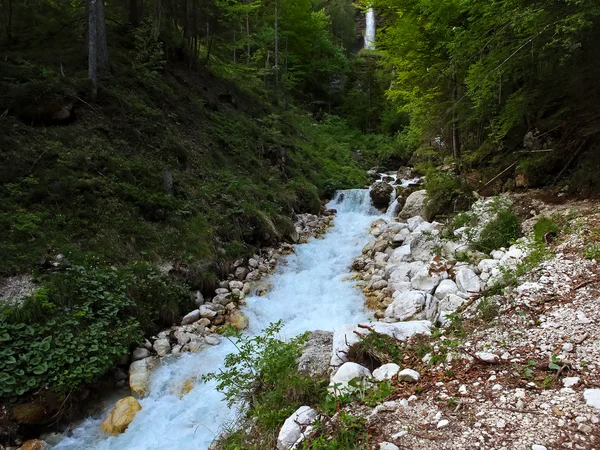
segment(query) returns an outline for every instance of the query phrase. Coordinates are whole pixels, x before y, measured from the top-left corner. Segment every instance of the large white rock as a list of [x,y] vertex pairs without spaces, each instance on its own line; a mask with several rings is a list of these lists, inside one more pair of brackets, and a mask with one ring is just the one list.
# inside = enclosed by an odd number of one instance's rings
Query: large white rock
[[398,265],[397,265],[389,277],[389,282],[403,282],[410,281],[409,275],[412,267],[410,263],[403,263]]
[[444,274],[447,278],[447,273],[440,274],[441,273],[431,272],[431,274],[428,266],[424,266],[412,277],[411,281],[411,285],[413,289],[426,292],[431,294],[440,283],[443,278],[444,278]]
[[329,389],[331,393],[342,394],[350,393],[361,387],[367,386],[368,380],[372,376],[370,371],[366,368],[354,362],[347,362],[343,364],[331,378]]
[[433,258],[435,249],[440,246],[440,241],[436,237],[420,234],[413,237],[410,243],[411,255],[414,260],[419,261],[424,261],[429,262]]
[[405,241],[410,234],[410,231],[406,228],[404,228],[397,233],[393,236],[392,240],[395,244],[399,244]]
[[454,294],[450,294],[440,300],[438,304],[439,320],[443,325],[446,321],[446,318],[448,314],[455,312],[458,308],[464,304],[466,300],[459,296]]
[[439,285],[436,289],[434,294],[437,299],[440,300],[444,299],[447,295],[452,294],[456,294],[458,291],[458,287],[454,281],[450,279],[446,279],[441,281]]
[[379,444],[379,450],[399,450],[399,447],[392,443],[387,442],[383,442]]
[[381,366],[373,371],[373,377],[378,381],[390,380],[394,376],[400,371],[400,367],[396,364],[392,363],[388,363]]
[[481,291],[481,283],[480,279],[476,273],[472,269],[465,267],[458,270],[456,274],[456,283],[458,287],[459,291],[469,294],[473,294],[477,293]]
[[288,450],[296,448],[306,437],[312,429],[311,425],[316,421],[318,412],[308,406],[301,406],[285,421],[279,433],[277,441],[277,450]]
[[400,321],[407,320],[414,317],[421,312],[422,312],[426,302],[426,294],[419,291],[409,291],[397,296],[393,302],[388,307],[385,312],[386,317]]

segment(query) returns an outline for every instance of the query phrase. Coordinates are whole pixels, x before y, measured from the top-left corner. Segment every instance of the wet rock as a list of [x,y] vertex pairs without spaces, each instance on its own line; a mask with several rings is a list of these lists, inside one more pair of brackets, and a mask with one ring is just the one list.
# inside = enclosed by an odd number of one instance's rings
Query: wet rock
[[102,422],[101,427],[106,433],[113,435],[117,435],[124,432],[135,417],[136,415],[142,408],[138,401],[133,397],[130,396],[122,399],[117,402],[115,406],[110,412],[105,420]]
[[328,378],[330,371],[330,363],[333,346],[333,333],[325,331],[318,330],[311,333],[306,343],[298,360],[298,370],[301,372],[314,378]]
[[371,187],[370,194],[373,205],[378,208],[383,208],[388,206],[390,201],[391,195],[393,191],[393,187],[389,184],[384,182],[377,182]]
[[241,310],[237,309],[230,314],[229,323],[239,331],[246,329],[249,325],[249,319]]
[[318,412],[308,406],[302,406],[297,410],[284,422],[277,439],[277,450],[289,450],[296,447],[305,439],[307,435],[312,429],[311,425],[317,420]]
[[20,450],[46,450],[50,448],[50,445],[44,441],[39,439],[33,439],[25,442],[23,444],[20,448]]
[[147,394],[147,390],[149,385],[150,373],[149,360],[152,358],[148,358],[135,361],[129,366],[129,385],[133,394],[138,397],[143,397]]

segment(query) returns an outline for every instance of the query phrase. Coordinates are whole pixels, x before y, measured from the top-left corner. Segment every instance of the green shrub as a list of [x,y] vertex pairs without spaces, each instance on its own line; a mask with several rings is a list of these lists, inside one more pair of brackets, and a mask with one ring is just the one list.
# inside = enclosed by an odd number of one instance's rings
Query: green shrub
[[259,335],[254,337],[238,334],[232,338],[239,352],[226,355],[224,369],[218,373],[212,373],[203,377],[203,381],[216,380],[218,390],[224,394],[229,405],[240,402],[248,406],[248,416],[254,419],[262,430],[268,432],[278,429],[286,419],[300,406],[313,403],[325,393],[324,384],[298,372],[296,360],[300,355],[303,344],[306,340],[306,334],[287,341],[282,340],[277,336],[283,325],[280,321],[271,324]]
[[159,274],[146,264],[133,264],[124,268],[74,266],[66,271],[42,279],[42,288],[20,305],[5,305],[0,312],[0,396],[11,400],[32,390],[48,386],[58,393],[65,393],[97,380],[111,368],[119,357],[128,352],[130,345],[140,341],[144,335],[156,331],[161,321],[171,323],[182,307],[188,307],[189,297],[186,287]]
[[472,198],[472,193],[464,181],[460,178],[452,173],[433,169],[428,172],[425,181],[425,188],[427,192],[427,196],[425,212],[428,219],[431,220],[440,215],[455,212],[459,210],[468,208],[470,202]]
[[498,211],[496,217],[483,228],[477,240],[474,244],[476,250],[486,253],[502,247],[508,247],[516,239],[520,236],[520,227],[519,220],[515,213],[509,209],[503,209]]

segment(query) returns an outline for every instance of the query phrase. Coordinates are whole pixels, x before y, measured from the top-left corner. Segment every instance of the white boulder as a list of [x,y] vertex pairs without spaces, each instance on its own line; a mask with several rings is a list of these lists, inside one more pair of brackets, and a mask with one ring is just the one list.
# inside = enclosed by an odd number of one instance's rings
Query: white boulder
[[347,362],[342,365],[332,377],[329,387],[330,391],[339,394],[351,393],[360,387],[364,387],[368,385],[368,379],[372,376],[370,371],[366,368],[354,362]]
[[436,289],[434,295],[438,300],[442,300],[447,296],[451,294],[456,294],[458,291],[458,287],[454,281],[450,279],[442,280]]
[[277,450],[288,450],[296,448],[307,436],[312,429],[312,424],[317,420],[318,412],[308,406],[301,406],[285,421],[279,433],[277,440]]
[[405,292],[395,298],[395,300],[388,307],[385,312],[385,317],[386,317],[400,321],[404,321],[414,317],[421,312],[422,312],[426,302],[426,294],[419,291],[408,291],[410,292]]
[[392,363],[388,363],[381,366],[373,371],[373,377],[378,381],[390,380],[394,376],[400,371],[400,367],[396,364]]
[[420,376],[418,372],[412,369],[404,369],[398,373],[398,380],[409,382],[418,382],[420,378]]
[[467,267],[459,269],[456,274],[456,283],[459,291],[469,294],[475,294],[480,292],[482,287],[480,278],[473,270]]

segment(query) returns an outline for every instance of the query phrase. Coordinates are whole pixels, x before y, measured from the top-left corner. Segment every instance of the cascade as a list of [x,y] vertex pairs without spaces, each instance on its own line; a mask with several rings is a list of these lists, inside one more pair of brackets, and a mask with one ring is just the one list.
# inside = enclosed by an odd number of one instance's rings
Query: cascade
[[[347,280],[351,263],[369,240],[369,224],[383,215],[372,206],[368,188],[338,191],[327,207],[337,209],[332,228],[320,239],[312,239],[308,243],[295,246],[295,253],[283,258],[275,272],[265,280],[272,286],[265,296],[247,297],[247,304],[243,309],[250,321],[249,334],[258,334],[270,323],[282,320],[285,324],[282,334],[286,337],[292,337],[306,331],[318,329],[332,331],[345,324],[367,320],[369,315],[364,306],[364,296],[352,281]],[[100,430],[100,424],[107,414],[85,420],[74,429],[71,436],[62,440],[55,448],[63,450],[87,449],[104,450],[163,450],[176,448],[180,450],[205,450],[219,433],[238,416],[239,411],[229,409],[213,383],[202,383],[201,375],[222,369],[224,357],[235,349],[232,343],[224,339],[220,344],[198,353],[190,353],[162,358],[158,367],[153,371],[148,396],[140,401],[142,409],[122,435],[108,436]],[[194,379],[195,385],[187,395],[181,395],[183,384]]]
[[375,20],[375,10],[372,8],[368,8],[366,15],[366,20],[365,41],[364,48],[367,50],[375,50],[376,23]]

